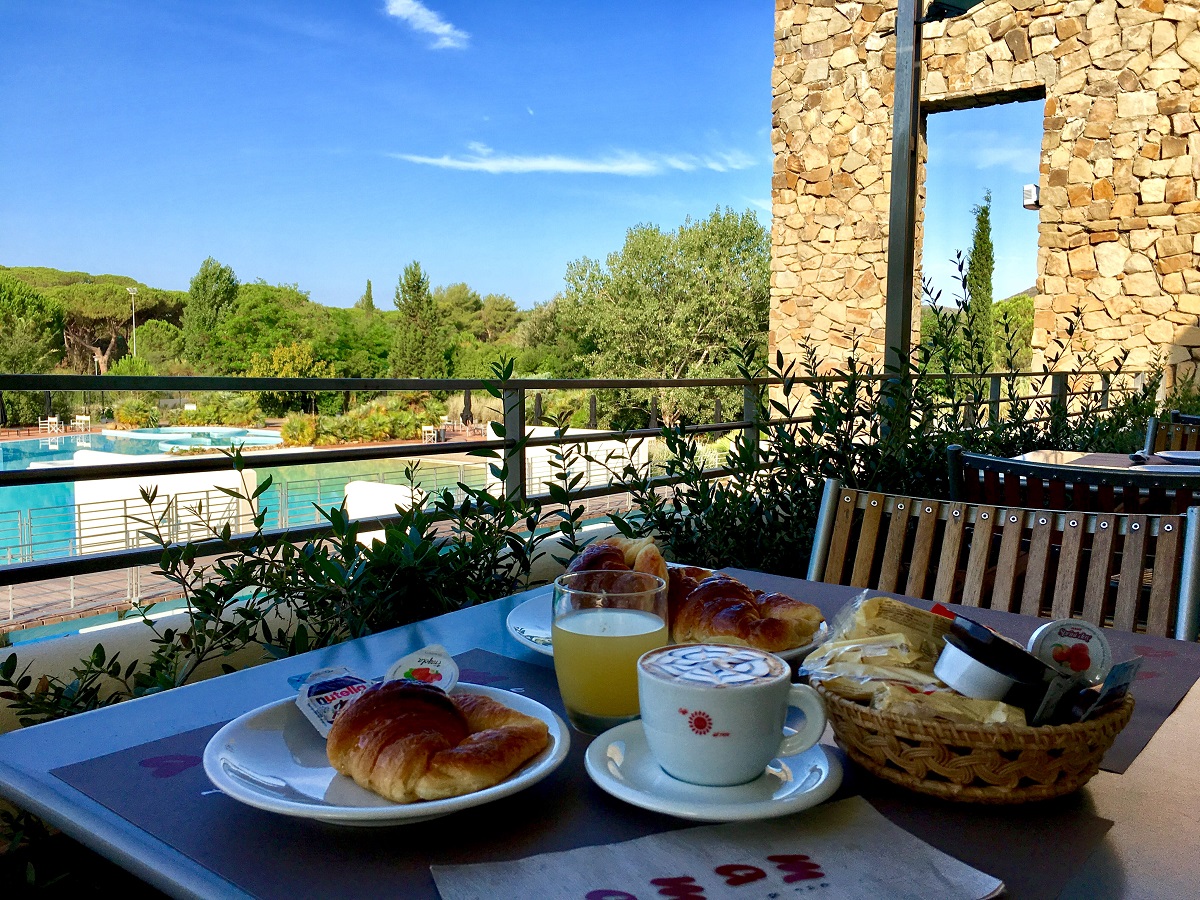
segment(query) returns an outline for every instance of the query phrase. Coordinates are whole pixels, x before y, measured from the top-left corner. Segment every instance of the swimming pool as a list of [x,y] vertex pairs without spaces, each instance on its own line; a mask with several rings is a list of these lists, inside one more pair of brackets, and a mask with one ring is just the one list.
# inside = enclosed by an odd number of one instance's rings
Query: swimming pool
[[282,444],[278,430],[214,427],[166,427],[124,431],[106,430],[100,433],[65,433],[48,435],[34,439],[0,442],[0,472],[27,469],[36,464],[55,463],[73,460],[76,450],[86,450],[133,455],[160,454],[206,447],[227,448],[237,445],[261,447]]

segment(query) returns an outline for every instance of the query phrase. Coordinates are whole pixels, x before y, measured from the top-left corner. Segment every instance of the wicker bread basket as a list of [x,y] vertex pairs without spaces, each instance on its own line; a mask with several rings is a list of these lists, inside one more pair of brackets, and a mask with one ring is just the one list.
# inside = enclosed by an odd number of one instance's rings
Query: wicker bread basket
[[814,683],[826,705],[827,715],[837,741],[851,759],[875,775],[912,790],[949,800],[978,803],[1010,804],[1049,799],[1077,790],[1097,772],[1103,757],[1132,714],[1134,700],[1128,695],[1120,706],[1090,721],[1060,726],[961,725],[937,720],[925,720],[876,711],[844,698]]

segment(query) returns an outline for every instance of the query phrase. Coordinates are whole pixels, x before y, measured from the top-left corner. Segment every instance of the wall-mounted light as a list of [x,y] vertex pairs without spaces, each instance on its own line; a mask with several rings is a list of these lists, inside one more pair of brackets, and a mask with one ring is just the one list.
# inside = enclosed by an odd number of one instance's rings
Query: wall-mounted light
[[1023,207],[1030,210],[1036,210],[1040,209],[1040,193],[1038,184],[1027,184],[1023,186]]

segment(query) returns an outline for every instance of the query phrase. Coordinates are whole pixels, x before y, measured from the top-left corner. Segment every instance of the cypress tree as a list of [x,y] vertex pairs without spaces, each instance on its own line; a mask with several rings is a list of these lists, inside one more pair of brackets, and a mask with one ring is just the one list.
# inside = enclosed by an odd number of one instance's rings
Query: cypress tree
[[392,376],[404,378],[438,378],[446,376],[445,341],[437,307],[431,292],[428,278],[417,261],[413,261],[404,270],[398,281],[394,301],[400,315],[389,360]]
[[975,218],[971,250],[968,262],[965,284],[968,301],[968,323],[967,336],[970,346],[968,369],[976,372],[994,369],[996,356],[993,307],[993,292],[994,252],[991,235],[990,212],[992,196],[989,189],[985,194],[983,203],[972,208]]
[[373,312],[377,309],[373,300],[372,285],[369,278],[366,283],[365,292],[355,304],[355,307],[366,312]]

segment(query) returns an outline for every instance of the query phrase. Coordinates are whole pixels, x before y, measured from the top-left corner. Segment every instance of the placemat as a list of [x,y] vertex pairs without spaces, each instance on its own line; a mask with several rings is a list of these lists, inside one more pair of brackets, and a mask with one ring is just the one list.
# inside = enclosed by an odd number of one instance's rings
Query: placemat
[[[633,807],[603,793],[585,773],[583,758],[589,739],[573,731],[570,756],[554,774],[521,793],[438,820],[383,828],[346,828],[270,814],[238,803],[213,788],[200,766],[203,748],[223,722],[54,770],[53,775],[247,893],[264,898],[313,896],[438,898],[428,866],[513,859],[582,846],[619,842],[695,824]],[[973,807],[968,812],[907,794],[892,799],[864,780],[862,794],[894,821],[940,850],[1003,880],[1018,897],[1055,897],[1113,823],[1096,816],[1079,800],[1014,810],[1005,828],[1005,817]],[[457,656],[464,681],[517,689],[562,713],[553,670],[477,649]],[[1052,844],[1056,866],[1036,866]],[[859,786],[846,784],[839,796],[850,796]]]
[[[1101,767],[1105,772],[1124,773],[1200,677],[1200,644],[1154,636],[1104,629],[1117,662],[1140,655],[1145,658],[1132,691],[1136,701],[1133,715],[1103,759]],[[729,573],[754,588],[781,592],[818,606],[827,619],[831,619],[846,602],[844,587],[807,582],[746,570],[728,569]],[[961,607],[963,614],[1024,644],[1032,633],[1047,620],[997,610]],[[932,603],[896,595],[889,595],[928,609]]]

